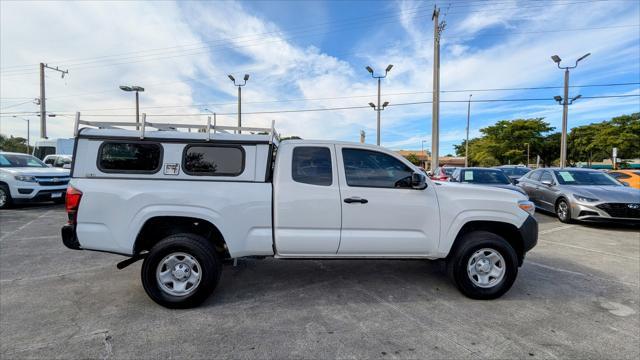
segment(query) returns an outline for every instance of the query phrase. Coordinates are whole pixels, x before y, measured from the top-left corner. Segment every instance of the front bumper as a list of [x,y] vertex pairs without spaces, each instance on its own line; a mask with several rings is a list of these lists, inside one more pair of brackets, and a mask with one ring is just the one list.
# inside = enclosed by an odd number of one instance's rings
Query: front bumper
[[19,203],[31,202],[48,201],[60,199],[64,199],[66,193],[67,185],[47,186],[43,186],[33,183],[20,182],[16,184],[14,188],[11,189],[11,195],[14,202]]
[[596,221],[605,222],[609,221],[614,222],[640,222],[640,211],[633,211],[633,209],[629,209],[629,211],[622,211],[609,206],[610,203],[601,202],[587,203],[573,201],[571,205],[572,218],[581,221]]
[[523,246],[521,256],[519,256],[519,266],[522,265],[527,252],[529,251],[534,247],[535,247],[538,241],[538,222],[533,216],[529,215],[522,225],[518,229]]

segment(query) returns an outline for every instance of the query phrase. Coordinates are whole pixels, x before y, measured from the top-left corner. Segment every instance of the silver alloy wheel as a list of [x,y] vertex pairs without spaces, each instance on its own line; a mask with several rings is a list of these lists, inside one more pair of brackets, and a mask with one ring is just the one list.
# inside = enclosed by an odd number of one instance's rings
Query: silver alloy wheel
[[484,248],[475,252],[470,258],[468,262],[467,272],[470,280],[477,286],[483,288],[490,288],[500,283],[506,272],[506,265],[503,257],[498,251],[488,248]]
[[0,207],[2,207],[6,205],[7,201],[7,195],[4,189],[2,188],[0,188]]
[[565,220],[567,219],[568,215],[568,204],[564,201],[560,201],[558,204],[557,214],[560,219]]
[[196,290],[200,282],[202,275],[201,267],[198,261],[192,256],[188,254],[180,252],[168,254],[157,266],[156,277],[158,284],[161,290],[166,293],[173,296],[185,296],[190,294]]

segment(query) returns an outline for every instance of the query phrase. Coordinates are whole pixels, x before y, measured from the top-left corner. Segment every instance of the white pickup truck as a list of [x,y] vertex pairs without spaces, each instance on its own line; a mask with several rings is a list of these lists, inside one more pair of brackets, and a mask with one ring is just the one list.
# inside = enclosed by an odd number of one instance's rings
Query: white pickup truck
[[[273,257],[277,259],[446,259],[449,276],[464,295],[477,299],[492,299],[501,296],[512,286],[526,253],[536,245],[538,226],[533,216],[534,206],[523,194],[504,189],[431,181],[416,167],[396,153],[377,146],[333,141],[291,140],[280,141],[274,129],[242,128],[242,134],[229,133],[236,128],[215,126],[143,123],[141,131],[112,128],[114,123],[95,124],[77,119],[72,178],[65,194],[69,221],[62,229],[63,243],[69,248],[117,253],[129,257],[117,266],[121,268],[144,258],[141,272],[143,288],[153,300],[166,307],[181,308],[196,306],[210,295],[219,281],[223,261],[243,257]],[[199,132],[174,131],[176,127],[199,128]],[[83,124],[104,127],[98,129],[78,126]]]

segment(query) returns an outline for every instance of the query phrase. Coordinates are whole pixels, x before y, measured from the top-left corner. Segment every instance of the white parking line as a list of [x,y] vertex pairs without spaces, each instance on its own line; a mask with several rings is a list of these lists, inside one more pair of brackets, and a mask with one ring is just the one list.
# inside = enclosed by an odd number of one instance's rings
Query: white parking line
[[28,222],[21,226],[17,229],[11,232],[5,234],[0,237],[0,241],[4,240],[6,238],[11,235],[12,235],[17,232],[20,231],[30,225],[35,221],[38,220],[44,216],[48,214],[54,210],[49,210],[40,215],[34,219]]
[[539,235],[542,235],[558,231],[569,229],[575,227],[575,225],[566,225],[564,226],[554,227],[554,228],[543,230],[539,232]]
[[607,252],[588,248],[575,245],[566,244],[552,241],[548,240],[539,240],[539,242],[547,243],[566,247],[578,249],[582,250],[601,254],[615,257],[627,259],[636,261],[640,261],[640,257],[625,256],[623,255]]
[[622,281],[614,279],[604,278],[592,275],[560,268],[554,267],[547,265],[528,260],[524,264],[529,264],[540,267],[550,270],[579,276],[591,279],[596,279],[611,282],[615,282],[620,284],[633,286],[637,288],[640,284],[636,283]]

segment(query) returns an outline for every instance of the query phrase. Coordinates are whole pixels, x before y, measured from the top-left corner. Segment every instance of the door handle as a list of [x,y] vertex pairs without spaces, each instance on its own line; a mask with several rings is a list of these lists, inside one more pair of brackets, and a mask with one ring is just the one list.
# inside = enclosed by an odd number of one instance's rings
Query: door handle
[[364,204],[368,203],[368,200],[366,199],[361,198],[357,197],[350,197],[352,198],[348,198],[344,199],[344,202],[349,204],[354,203],[359,203]]

